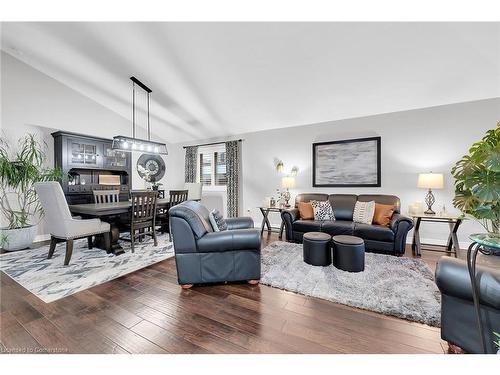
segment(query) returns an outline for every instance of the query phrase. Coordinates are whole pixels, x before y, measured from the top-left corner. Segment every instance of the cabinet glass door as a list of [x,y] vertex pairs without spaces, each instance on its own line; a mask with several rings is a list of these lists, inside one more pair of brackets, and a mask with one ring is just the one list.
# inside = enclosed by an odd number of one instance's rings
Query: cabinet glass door
[[113,150],[111,144],[104,144],[103,162],[104,168],[118,167],[122,168],[127,166],[127,153],[117,150]]
[[98,162],[98,148],[96,143],[86,142],[82,142],[74,140],[69,140],[69,148],[70,154],[69,156],[70,160],[70,164],[74,165],[89,166],[97,166]]

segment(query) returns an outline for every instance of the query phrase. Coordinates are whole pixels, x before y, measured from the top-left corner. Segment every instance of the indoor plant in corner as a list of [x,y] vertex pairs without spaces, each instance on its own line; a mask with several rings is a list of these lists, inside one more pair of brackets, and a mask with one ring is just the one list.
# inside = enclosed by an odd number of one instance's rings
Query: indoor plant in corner
[[485,228],[489,240],[500,246],[500,121],[496,128],[488,130],[482,140],[473,144],[469,150],[469,154],[462,157],[451,170],[451,172],[455,179],[455,196],[453,202],[454,206],[462,211],[465,216],[474,218],[477,221]]
[[17,151],[12,151],[8,142],[3,137],[0,143],[0,212],[2,216],[2,222],[6,222],[7,226],[0,229],[0,246],[6,250],[11,251],[27,248],[31,245],[37,233],[38,222],[43,217],[43,210],[34,189],[34,183],[41,181],[58,180],[62,177],[59,169],[44,168],[46,157],[45,153],[46,145],[40,143],[33,134],[29,134],[19,140]]

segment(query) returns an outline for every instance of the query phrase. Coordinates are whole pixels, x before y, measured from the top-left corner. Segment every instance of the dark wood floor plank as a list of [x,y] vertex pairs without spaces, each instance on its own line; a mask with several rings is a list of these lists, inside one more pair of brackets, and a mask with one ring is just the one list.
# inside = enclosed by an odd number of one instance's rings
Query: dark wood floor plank
[[7,311],[0,313],[0,342],[6,352],[17,353],[41,353],[45,352],[43,345],[36,341],[33,337],[19,322],[11,313]]
[[62,332],[50,321],[44,317],[43,317],[25,324],[24,326],[31,336],[36,340],[50,353],[66,354],[67,353],[82,353],[83,351],[75,340]]

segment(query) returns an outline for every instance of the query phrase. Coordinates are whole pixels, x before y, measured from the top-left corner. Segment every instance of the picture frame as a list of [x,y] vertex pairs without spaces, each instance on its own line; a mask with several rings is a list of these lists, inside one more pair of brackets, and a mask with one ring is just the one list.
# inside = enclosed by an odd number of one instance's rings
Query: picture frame
[[313,168],[313,187],[381,187],[381,136],[372,137],[312,143]]

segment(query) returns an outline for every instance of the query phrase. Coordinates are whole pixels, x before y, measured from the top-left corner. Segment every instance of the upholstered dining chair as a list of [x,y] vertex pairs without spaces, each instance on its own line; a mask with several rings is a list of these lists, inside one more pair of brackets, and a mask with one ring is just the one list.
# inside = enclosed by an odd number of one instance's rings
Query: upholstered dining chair
[[93,190],[93,192],[94,200],[96,204],[109,203],[119,202],[119,200],[120,190]]
[[145,236],[151,236],[154,241],[154,246],[158,245],[156,233],[156,212],[158,192],[153,190],[142,190],[140,191],[131,191],[131,202],[132,204],[130,216],[130,222],[125,224],[129,228],[130,238],[124,237],[120,237],[120,239],[131,242],[131,251],[134,252],[134,246],[136,240],[142,241]]
[[202,195],[202,187],[203,187],[202,183],[185,183],[184,188],[188,191],[188,195],[187,199],[190,200],[201,201]]
[[51,241],[48,255],[48,259],[52,258],[57,242],[66,242],[66,251],[64,265],[68,265],[72,256],[74,240],[82,238],[88,238],[88,246],[92,249],[92,236],[102,234],[104,238],[106,250],[110,249],[110,224],[97,219],[76,219],[72,217],[61,186],[58,182],[39,182],[34,185],[35,189],[45,213],[45,221],[48,230],[51,236]]

